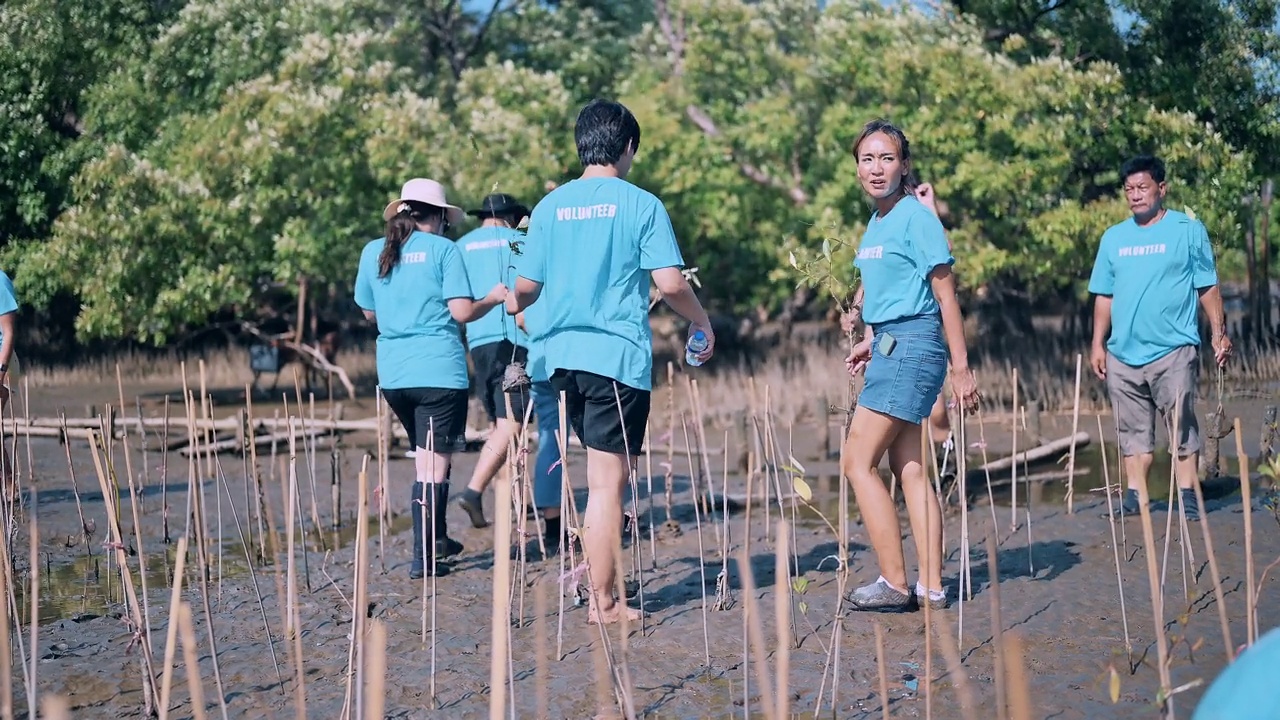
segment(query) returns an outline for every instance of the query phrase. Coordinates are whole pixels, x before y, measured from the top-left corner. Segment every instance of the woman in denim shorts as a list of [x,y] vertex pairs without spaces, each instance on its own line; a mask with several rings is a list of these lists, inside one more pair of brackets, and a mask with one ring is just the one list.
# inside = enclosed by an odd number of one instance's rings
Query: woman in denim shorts
[[[975,408],[980,398],[968,361],[961,314],[956,298],[951,252],[943,227],[934,213],[917,199],[910,175],[910,145],[901,130],[881,119],[867,124],[854,146],[859,181],[876,206],[858,250],[856,263],[866,292],[862,316],[868,328],[865,338],[854,347],[846,362],[852,375],[865,371],[865,382],[845,445],[843,473],[849,478],[880,567],[878,580],[851,593],[850,602],[856,610],[899,611],[914,609],[921,600],[940,610],[949,604],[941,579],[942,552],[940,507],[922,462],[921,426],[940,394],[950,358],[953,396],[967,412]],[[912,592],[908,587],[897,509],[876,469],[887,450],[891,469],[902,487],[921,565],[920,578]]]

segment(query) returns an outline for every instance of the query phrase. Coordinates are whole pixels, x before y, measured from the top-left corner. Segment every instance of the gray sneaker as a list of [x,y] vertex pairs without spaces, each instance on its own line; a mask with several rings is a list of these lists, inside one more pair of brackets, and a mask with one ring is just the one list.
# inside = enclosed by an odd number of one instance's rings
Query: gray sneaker
[[875,583],[855,589],[847,598],[853,609],[858,610],[884,612],[905,612],[915,609],[914,604],[915,599],[911,593],[905,593],[894,588],[881,576]]
[[934,610],[942,610],[949,607],[949,597],[945,588],[939,591],[927,590],[921,583],[917,582],[915,589],[915,596],[918,603],[922,605],[927,602],[930,608]]

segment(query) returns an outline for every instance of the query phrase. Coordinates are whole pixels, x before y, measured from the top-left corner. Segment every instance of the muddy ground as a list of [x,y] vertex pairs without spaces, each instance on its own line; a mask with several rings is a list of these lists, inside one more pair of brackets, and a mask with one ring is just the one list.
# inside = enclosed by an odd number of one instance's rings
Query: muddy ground
[[[1073,514],[1067,513],[1062,482],[1033,482],[1029,517],[1022,487],[1015,527],[1006,485],[993,490],[994,513],[981,486],[967,511],[972,599],[931,616],[937,627],[931,664],[925,652],[925,615],[848,614],[832,634],[838,591],[837,538],[815,512],[800,508],[794,535],[800,576],[792,595],[797,644],[790,650],[788,688],[793,713],[813,713],[822,688],[824,715],[845,718],[881,717],[874,623],[883,625],[890,709],[894,718],[926,717],[926,668],[932,671],[932,718],[964,717],[938,636],[957,637],[963,675],[983,718],[996,718],[991,566],[984,544],[993,533],[998,543],[1000,627],[1021,638],[1034,718],[1155,718],[1158,680],[1152,609],[1140,521],[1132,518],[1117,528],[1130,649],[1128,653],[1110,524],[1102,517],[1101,470],[1096,415],[1078,419],[1093,441],[1078,452]],[[642,567],[644,626],[631,626],[625,655],[638,715],[667,718],[763,716],[755,665],[744,666],[744,592],[736,553],[749,540],[756,599],[772,674],[777,633],[774,618],[774,547],[759,505],[747,527],[743,510],[695,516],[682,442],[672,475],[676,532],[665,524],[663,452],[653,457],[652,504],[645,461],[639,468],[640,543],[625,550]],[[69,444],[81,508],[94,533],[85,543],[64,447],[54,438],[30,440],[31,484],[26,439],[19,436],[18,457],[25,480],[13,551],[24,645],[30,653],[28,520],[38,519],[39,617],[35,656],[36,693],[66,695],[77,718],[133,717],[143,713],[139,646],[125,621],[119,571],[105,554],[108,518],[86,441]],[[391,518],[384,534],[371,525],[368,609],[387,631],[386,717],[484,717],[489,711],[494,529],[472,530],[459,509],[450,508],[450,530],[466,547],[451,575],[427,584],[407,579],[411,535],[407,510],[413,466],[398,446],[388,463]],[[218,455],[223,481],[204,484],[211,568],[202,595],[194,550],[188,554],[182,597],[192,608],[207,718],[221,717],[208,626],[211,618],[227,718],[294,717],[295,683],[282,621],[281,592],[287,563],[260,564],[257,519],[248,508],[245,465],[237,452]],[[297,600],[307,717],[341,717],[352,626],[354,512],[361,456],[376,451],[373,434],[343,435],[334,465],[330,444],[317,447],[315,488],[305,453],[297,458],[301,523],[312,530],[312,507],[326,529],[322,537],[298,534]],[[567,596],[561,624],[557,560],[528,563],[514,597],[508,698],[517,717],[537,717],[544,701],[550,718],[591,718],[599,709],[595,651],[600,633]],[[151,645],[158,675],[163,662],[175,545],[185,528],[190,463],[179,453],[160,454],[154,429],[144,465],[136,433],[128,437],[140,493],[141,545],[130,559],[135,584],[145,561]],[[1201,528],[1192,524],[1188,562],[1176,520],[1162,573],[1173,685],[1212,680],[1227,659]],[[1209,519],[1233,645],[1246,636],[1244,521],[1238,478],[1207,482]],[[819,432],[796,427],[793,454],[803,463],[820,511],[838,524],[837,462],[816,457]],[[30,399],[30,415],[83,415],[85,404],[105,405],[117,396],[111,385],[36,390]],[[1255,574],[1280,554],[1280,533],[1269,509],[1252,511]],[[283,529],[283,446],[272,463],[270,448],[259,449],[259,469],[277,529]],[[850,587],[872,582],[878,573],[865,533],[850,513]],[[962,576],[962,513],[953,505],[946,518],[946,582],[954,599]],[[1008,453],[1012,423],[991,411],[980,427],[990,459]],[[1259,630],[1280,624],[1280,589],[1272,573],[1260,585]],[[175,659],[171,718],[193,718],[181,648]],[[1256,452],[1263,406],[1256,399],[1226,408],[1243,419],[1246,449]],[[15,633],[11,685],[19,718],[26,709],[25,675]],[[142,396],[145,414],[159,416],[161,388],[125,387],[127,397]],[[1072,417],[1046,414],[1041,429],[1046,438],[1070,435]],[[1164,559],[1167,512],[1159,501],[1152,515],[1157,556]],[[128,490],[121,494],[121,525],[130,547],[136,545]],[[1204,684],[1175,696],[1180,716],[1187,718],[1204,689]],[[456,456],[454,492],[468,479],[476,453]],[[337,465],[341,528],[333,532],[332,466]],[[372,416],[375,403],[368,397],[346,407],[347,418]],[[1168,461],[1153,472],[1153,496],[1167,495]],[[745,478],[731,467],[729,496],[745,494]],[[834,683],[826,669],[833,637],[840,648]],[[717,577],[726,569],[726,609],[717,609]],[[728,526],[730,558],[724,565],[717,537]],[[710,475],[722,484],[723,455],[712,455]],[[123,442],[116,440],[112,464],[124,474]],[[1114,429],[1103,416],[1114,477]],[[903,522],[908,568],[915,567],[914,548]],[[1111,667],[1119,674],[1119,699],[1110,698]],[[570,455],[569,472],[580,477],[583,455]],[[233,392],[214,414],[234,413]],[[610,637],[616,658],[624,651],[615,627]],[[832,447],[838,447],[839,418],[832,417]],[[1055,470],[1056,457],[1031,472]],[[724,431],[708,428],[713,446]],[[537,619],[542,592],[548,612]],[[1234,459],[1234,437],[1223,448]],[[252,549],[247,561],[241,531]],[[649,541],[650,517],[658,535]]]

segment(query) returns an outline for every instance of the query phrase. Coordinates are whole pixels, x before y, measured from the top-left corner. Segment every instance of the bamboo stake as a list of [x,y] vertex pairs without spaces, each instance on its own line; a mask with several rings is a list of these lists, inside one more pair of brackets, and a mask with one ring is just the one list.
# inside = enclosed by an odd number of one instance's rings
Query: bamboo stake
[[1067,469],[1068,476],[1066,497],[1068,514],[1074,514],[1074,479],[1076,448],[1075,436],[1078,432],[1080,394],[1082,363],[1082,353],[1077,353],[1074,394],[1072,432],[1072,442],[1070,448]]
[[[70,478],[78,516],[81,525],[82,537],[88,555],[92,558],[92,544],[89,538],[89,526],[84,516],[82,503],[75,472],[70,443],[64,443],[65,454],[67,459]],[[60,414],[64,422],[65,431],[65,410]]]
[[45,720],[70,720],[70,707],[69,700],[65,697],[58,695],[44,695],[41,707],[41,717]]
[[749,558],[744,549],[740,549],[737,559],[739,564],[745,607],[744,611],[748,620],[748,629],[755,663],[757,680],[760,686],[760,694],[765,716],[769,720],[778,720],[775,697],[768,673],[765,646],[761,621],[756,609],[755,586]]
[[1244,546],[1246,569],[1246,643],[1250,646],[1257,641],[1258,629],[1253,548],[1252,508],[1251,487],[1248,455],[1245,451],[1240,418],[1236,417],[1234,421],[1234,428],[1241,486],[1244,523]]
[[[1163,598],[1158,579],[1155,552],[1155,543],[1149,505],[1149,494],[1146,483],[1141,483],[1138,489],[1144,548],[1153,616],[1153,628],[1156,634],[1159,678],[1161,686],[1159,696],[1163,699],[1167,699],[1171,685],[1169,677],[1167,640],[1164,624],[1164,615]],[[1019,720],[1018,714],[1014,714],[1014,720]],[[1162,712],[1166,703],[1161,702]]]
[[490,686],[489,720],[502,720],[507,711],[508,650],[510,638],[510,606],[511,560],[509,550],[511,539],[512,507],[511,480],[508,474],[500,470],[495,477],[494,488],[495,497],[494,542],[494,580],[492,596]]
[[1115,567],[1122,614],[1122,622],[1125,639],[1126,652],[1131,674],[1133,671],[1133,652],[1127,617],[1127,612],[1120,560],[1120,548],[1117,538],[1116,525],[1110,480],[1109,463],[1106,451],[1105,435],[1100,415],[1096,416],[1099,432],[1101,459],[1107,503],[1109,523],[1111,534]]
[[[10,640],[9,609],[5,608],[0,614],[0,674],[5,680],[0,686],[0,720],[14,720],[13,709],[12,654]],[[9,519],[5,518],[5,541],[0,541],[0,596],[7,599],[11,597],[12,587],[9,581],[9,571],[12,566],[9,560],[7,537],[9,537],[7,530]],[[24,680],[30,686],[24,667]],[[15,613],[15,618],[20,627],[20,622]]]
[[[29,573],[30,587],[28,599],[30,614],[29,632],[30,636],[29,642],[30,650],[29,660],[30,666],[29,674],[30,682],[28,689],[28,708],[35,708],[38,688],[38,677],[37,673],[39,650],[38,639],[39,617],[39,575],[37,501],[34,483],[32,483],[32,500],[29,521]],[[128,572],[125,560],[121,556],[120,561],[123,574]],[[118,553],[123,556],[123,549],[118,549]],[[149,689],[144,682],[144,693]]]
[[651,424],[647,418],[644,447],[645,451],[646,477],[647,488],[650,553],[650,569],[656,571],[657,567],[656,552],[656,545],[653,486],[652,457],[652,443]]
[[879,685],[878,688],[880,697],[883,720],[889,720],[891,716],[884,646],[883,627],[879,621],[874,622]]
[[705,665],[709,670],[711,664],[709,645],[708,607],[706,585],[705,554],[701,521],[701,514],[697,498],[700,493],[696,481],[693,477],[693,461],[687,422],[683,414],[681,414],[681,423],[684,433],[688,461],[691,472],[691,492],[694,499],[694,510],[698,538],[699,556],[700,584],[702,600],[702,609]]
[[[1011,457],[1017,458],[1018,452],[1018,370],[1015,366],[1012,371],[1012,399],[1011,410],[1013,418],[1012,423],[1012,442]],[[1011,466],[1011,532],[1018,530],[1017,519],[1018,513],[1017,492],[1018,470],[1016,460]]]
[[777,703],[776,718],[783,719],[790,717],[790,702],[789,679],[791,639],[786,630],[792,619],[791,615],[790,556],[789,543],[791,539],[789,531],[789,524],[786,519],[779,519],[777,534],[778,540],[775,551],[775,619],[776,643],[775,648]]
[[534,610],[535,614],[535,635],[537,648],[535,677],[536,711],[535,717],[539,720],[549,720],[548,699],[549,667],[548,657],[550,652],[546,616],[548,615],[547,584],[544,580],[535,584]]
[[306,705],[302,650],[296,600],[297,588],[295,562],[295,519],[298,515],[297,473],[296,468],[297,459],[294,438],[291,433],[289,443],[289,456],[287,477],[282,477],[286,501],[287,570],[286,575],[286,636],[292,637],[293,655],[295,666],[295,712],[298,720],[306,720]]
[[366,656],[367,666],[364,673],[369,689],[365,692],[364,720],[384,720],[386,668],[386,627],[380,620],[370,619],[369,638],[371,645]]
[[[368,524],[368,481],[366,468],[362,467],[358,477],[358,487],[357,516],[354,579],[355,588],[353,609],[352,640],[355,650],[355,664],[357,669],[355,701],[358,713],[363,714],[367,699],[365,695],[365,667],[368,661],[365,651],[364,641],[367,610],[367,588],[369,563],[367,554]],[[375,720],[381,720],[381,715],[377,715]],[[367,455],[364,463],[367,467]],[[348,682],[351,677],[349,669]]]
[[184,601],[180,603],[177,609],[179,626],[181,634],[186,672],[194,720],[206,720],[205,703],[196,647],[196,639],[194,630],[190,605]]
[[1030,691],[1027,679],[1022,650],[1022,641],[1019,634],[1011,632],[1004,636],[1006,663],[1005,669],[1008,674],[1006,685],[1009,690],[1011,720],[1031,720],[1032,715]]
[[1002,621],[999,585],[1000,579],[998,561],[998,548],[996,540],[996,530],[987,536],[988,567],[991,579],[989,585],[990,593],[992,634],[995,656],[993,673],[995,682],[996,704],[996,715],[998,720],[1006,720],[1008,696],[1006,689],[1005,659],[1003,637],[1004,630]]
[[159,712],[159,720],[167,720],[171,704],[171,695],[173,662],[177,648],[178,612],[181,600],[183,576],[188,539],[184,536],[178,539],[176,561],[171,592],[163,666]]

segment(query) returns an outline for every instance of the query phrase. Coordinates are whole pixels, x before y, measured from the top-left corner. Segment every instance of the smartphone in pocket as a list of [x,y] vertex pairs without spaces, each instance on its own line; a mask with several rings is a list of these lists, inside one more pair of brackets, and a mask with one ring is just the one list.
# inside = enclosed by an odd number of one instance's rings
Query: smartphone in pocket
[[886,332],[881,334],[878,343],[878,348],[880,353],[885,356],[890,356],[896,347],[897,341],[892,335]]

